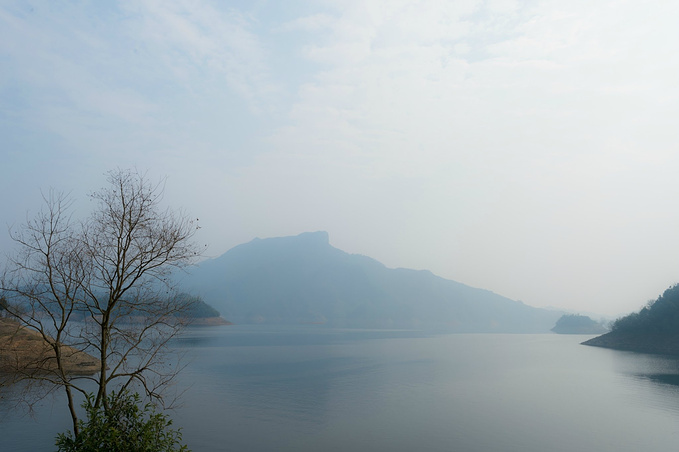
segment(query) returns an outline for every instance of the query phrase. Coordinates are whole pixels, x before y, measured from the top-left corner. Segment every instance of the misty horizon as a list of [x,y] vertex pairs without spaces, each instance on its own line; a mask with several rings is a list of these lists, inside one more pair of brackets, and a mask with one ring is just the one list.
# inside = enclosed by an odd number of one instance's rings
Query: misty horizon
[[[679,168],[674,121],[677,89],[675,5],[667,2],[600,4],[471,0],[451,3],[365,2],[192,2],[161,2],[62,4],[10,1],[0,6],[0,132],[3,137],[0,188],[4,193],[0,224],[14,228],[41,207],[41,193],[53,188],[75,195],[78,213],[88,209],[86,194],[101,187],[106,170],[135,167],[155,180],[165,180],[165,203],[200,219],[199,242],[208,245],[207,256],[217,256],[256,237],[283,237],[316,230],[329,231],[333,246],[353,254],[369,255],[391,268],[422,269],[535,306],[614,316],[635,311],[679,280],[679,212],[671,208],[679,188],[675,176]],[[13,249],[7,232],[0,234],[0,249]]]

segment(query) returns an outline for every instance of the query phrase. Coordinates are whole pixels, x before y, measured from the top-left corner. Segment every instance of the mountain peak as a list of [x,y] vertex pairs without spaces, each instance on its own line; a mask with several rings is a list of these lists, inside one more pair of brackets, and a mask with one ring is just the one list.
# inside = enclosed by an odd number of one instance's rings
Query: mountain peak
[[386,328],[433,328],[459,332],[547,332],[561,314],[527,306],[487,291],[435,276],[431,272],[389,268],[369,257],[347,253],[331,246],[327,231],[315,231],[292,236],[259,239],[233,248],[218,258],[203,263],[185,280],[187,292],[194,291],[222,312],[225,317],[237,323],[324,323],[337,327]]
[[283,241],[288,242],[314,244],[329,245],[329,234],[325,231],[316,231],[312,232],[304,232],[294,236],[272,237],[263,239],[258,237],[254,238],[250,243],[270,242],[279,242]]
[[329,244],[329,234],[325,231],[317,231],[313,232],[303,232],[296,237],[307,242],[311,242],[325,244]]

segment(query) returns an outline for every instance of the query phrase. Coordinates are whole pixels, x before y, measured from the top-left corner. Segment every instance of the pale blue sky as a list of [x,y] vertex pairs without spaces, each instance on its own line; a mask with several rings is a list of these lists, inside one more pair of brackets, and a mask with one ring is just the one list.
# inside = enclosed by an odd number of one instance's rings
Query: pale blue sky
[[[379,259],[389,267],[419,268],[535,305],[611,314],[633,311],[679,280],[679,153],[678,148],[679,80],[679,3],[671,1],[367,1],[90,1],[0,1],[0,188],[4,192],[1,225],[19,224],[40,206],[40,190],[52,187],[72,192],[79,200],[103,184],[106,169],[135,167],[155,178],[167,176],[167,202],[201,218],[200,240],[208,244],[212,257],[250,239],[327,229],[333,246]],[[0,237],[2,249],[12,246],[5,232]]]

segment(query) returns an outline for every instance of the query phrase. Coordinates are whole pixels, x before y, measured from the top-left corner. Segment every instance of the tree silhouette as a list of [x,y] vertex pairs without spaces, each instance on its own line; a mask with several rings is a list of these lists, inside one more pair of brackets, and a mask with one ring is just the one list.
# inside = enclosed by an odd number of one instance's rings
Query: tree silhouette
[[[10,259],[0,282],[7,314],[23,328],[38,333],[50,351],[40,362],[14,369],[19,378],[65,390],[75,436],[79,433],[75,394],[87,396],[94,382],[96,389],[91,403],[94,409],[108,410],[116,395],[133,388],[158,402],[163,403],[163,389],[177,372],[176,357],[168,353],[167,342],[178,333],[185,323],[181,313],[190,308],[191,298],[174,296],[168,281],[169,273],[192,263],[199,251],[192,239],[197,228],[196,220],[161,206],[163,187],[162,183],[151,183],[139,172],[119,169],[108,173],[107,186],[89,196],[95,207],[88,218],[77,222],[72,216],[73,200],[68,196],[52,192],[45,196],[43,209],[16,231],[9,232],[19,250]],[[87,352],[99,360],[97,372],[90,375],[79,375],[68,368],[68,358],[77,350]]]

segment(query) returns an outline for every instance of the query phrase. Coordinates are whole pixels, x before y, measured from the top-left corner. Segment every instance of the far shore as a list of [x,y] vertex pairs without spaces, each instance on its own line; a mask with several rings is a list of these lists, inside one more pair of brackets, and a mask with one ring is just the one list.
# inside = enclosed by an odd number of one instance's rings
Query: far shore
[[[20,372],[24,374],[29,373],[52,372],[56,371],[56,358],[53,350],[38,332],[22,326],[15,321],[0,317],[0,371],[9,374]],[[89,375],[97,373],[100,369],[100,363],[98,359],[84,352],[65,345],[62,349],[66,372],[75,375]]]
[[195,318],[188,321],[188,326],[224,326],[233,325],[233,323],[221,317],[206,317],[202,318]]

